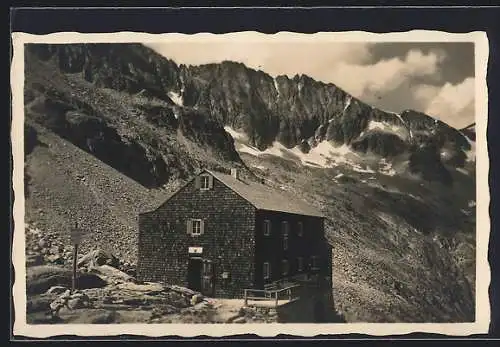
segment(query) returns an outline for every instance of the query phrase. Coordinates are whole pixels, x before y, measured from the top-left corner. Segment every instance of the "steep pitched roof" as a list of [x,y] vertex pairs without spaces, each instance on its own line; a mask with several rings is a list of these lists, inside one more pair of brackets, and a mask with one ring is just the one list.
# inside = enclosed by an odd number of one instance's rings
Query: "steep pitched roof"
[[320,211],[306,203],[284,192],[260,183],[249,181],[245,181],[239,180],[230,175],[225,174],[208,170],[204,170],[249,202],[258,209],[284,212],[317,217],[325,217]]

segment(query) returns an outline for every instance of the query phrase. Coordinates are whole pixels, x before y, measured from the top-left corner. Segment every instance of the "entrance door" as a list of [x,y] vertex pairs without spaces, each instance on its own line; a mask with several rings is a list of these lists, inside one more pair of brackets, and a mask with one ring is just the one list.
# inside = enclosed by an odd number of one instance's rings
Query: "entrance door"
[[209,296],[213,296],[214,294],[214,267],[212,261],[204,259],[203,261],[202,272],[202,288],[201,292],[205,295]]
[[201,279],[202,269],[202,259],[200,258],[195,258],[191,257],[193,258],[189,258],[188,265],[188,288],[189,288],[195,291],[201,291],[202,287]]

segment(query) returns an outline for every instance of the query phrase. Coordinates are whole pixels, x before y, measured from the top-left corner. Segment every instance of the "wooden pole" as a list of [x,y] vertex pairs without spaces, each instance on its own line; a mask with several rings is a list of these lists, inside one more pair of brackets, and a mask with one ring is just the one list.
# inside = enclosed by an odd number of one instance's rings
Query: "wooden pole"
[[77,260],[78,248],[78,244],[76,243],[74,244],[73,255],[73,267],[72,286],[72,294],[76,289],[76,285],[77,267]]

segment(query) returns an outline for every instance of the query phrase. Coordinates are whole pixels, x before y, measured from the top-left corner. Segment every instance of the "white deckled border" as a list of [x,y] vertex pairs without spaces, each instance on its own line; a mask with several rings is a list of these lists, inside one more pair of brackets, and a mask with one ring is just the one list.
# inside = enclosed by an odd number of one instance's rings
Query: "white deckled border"
[[[281,32],[272,35],[255,32],[242,32],[222,34],[201,33],[192,35],[175,33],[157,34],[126,32],[87,34],[72,32],[55,33],[44,35],[37,35],[22,33],[13,33],[13,59],[11,69],[12,107],[12,124],[11,133],[13,162],[14,216],[14,228],[12,258],[15,269],[15,280],[13,288],[15,310],[14,335],[43,338],[60,335],[95,336],[108,336],[124,334],[155,337],[162,336],[177,336],[190,337],[201,336],[218,337],[239,334],[254,334],[264,337],[272,337],[278,334],[286,334],[307,337],[323,334],[339,334],[358,333],[376,336],[405,334],[416,332],[438,333],[456,336],[462,336],[487,332],[490,318],[490,306],[488,292],[490,281],[490,270],[487,258],[490,228],[489,207],[490,199],[488,182],[489,162],[487,147],[486,132],[488,115],[488,100],[486,78],[488,56],[489,52],[487,35],[483,32],[451,33],[434,31],[414,30],[415,31],[382,34],[357,31],[347,32],[323,32],[312,34]],[[476,321],[472,323],[383,323],[305,324],[125,324],[90,325],[71,324],[65,325],[26,325],[26,284],[24,218],[24,130],[23,84],[24,78],[24,43],[88,43],[135,42],[148,43],[164,41],[173,42],[202,42],[223,40],[268,41],[277,41],[291,43],[303,41],[362,42],[475,42],[476,142],[477,201],[476,234]]]

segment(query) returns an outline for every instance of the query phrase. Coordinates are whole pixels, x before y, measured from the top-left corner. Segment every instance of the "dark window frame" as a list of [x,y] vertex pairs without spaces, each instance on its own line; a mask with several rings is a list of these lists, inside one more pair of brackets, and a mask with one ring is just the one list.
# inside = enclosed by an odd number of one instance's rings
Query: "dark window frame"
[[302,220],[301,222],[300,220],[297,224],[297,235],[300,237],[302,237],[304,232],[304,228]]
[[266,280],[270,279],[271,275],[271,267],[270,262],[264,262],[263,265],[263,279]]
[[311,270],[316,271],[320,269],[319,266],[318,261],[319,263],[319,256],[315,255],[311,256]]
[[271,234],[271,221],[267,219],[266,218],[263,222],[263,235],[266,236],[270,236]]
[[283,246],[283,250],[288,250],[289,246],[288,242],[289,236],[289,225],[288,221],[282,221],[282,225],[281,223],[282,228]]
[[304,270],[304,260],[303,262],[304,258],[302,257],[297,257],[297,271],[299,272],[303,272]]
[[290,268],[289,263],[287,259],[283,259],[282,262],[282,275],[285,276],[289,275],[290,272]]

